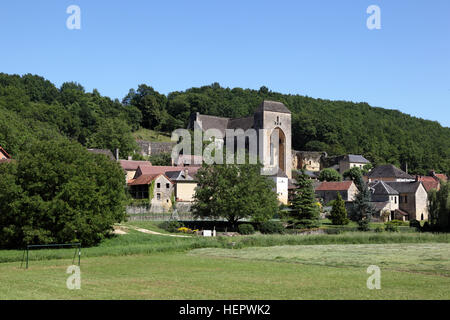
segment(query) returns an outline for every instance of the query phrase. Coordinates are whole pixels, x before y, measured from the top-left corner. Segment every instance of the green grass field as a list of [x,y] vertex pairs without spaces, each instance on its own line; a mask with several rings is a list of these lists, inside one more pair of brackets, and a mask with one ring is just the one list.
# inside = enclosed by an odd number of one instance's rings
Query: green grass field
[[134,132],[133,133],[133,137],[136,139],[155,142],[171,142],[171,137],[168,133],[163,133],[148,129],[144,128],[140,128],[140,129]]
[[[72,262],[73,250],[39,250],[30,253],[30,266],[28,270],[21,268],[22,250],[0,250],[0,299],[390,299],[450,299],[450,243],[448,235],[419,234],[415,233],[380,234],[351,232],[337,235],[297,236],[290,235],[241,237],[208,239],[195,237],[183,238],[145,234],[129,229],[129,233],[106,240],[99,247],[83,248],[81,263],[81,290],[67,290],[66,285],[67,276],[66,269]],[[373,263],[381,268],[381,290],[369,290],[366,286],[367,277],[366,269]],[[134,223],[139,226],[159,231],[158,227],[151,223]]]

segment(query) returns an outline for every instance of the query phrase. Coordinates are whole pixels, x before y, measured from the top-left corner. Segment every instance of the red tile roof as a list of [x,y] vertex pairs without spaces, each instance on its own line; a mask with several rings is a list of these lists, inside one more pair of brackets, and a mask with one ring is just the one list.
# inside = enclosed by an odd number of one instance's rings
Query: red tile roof
[[440,184],[438,180],[433,177],[427,176],[418,176],[418,180],[421,181],[427,192],[428,192],[433,189],[438,189]]
[[125,160],[121,160],[119,161],[121,166],[124,170],[138,170],[136,169],[140,166],[148,165],[151,166],[151,163],[148,161],[143,161]]
[[188,170],[188,174],[191,175],[195,175],[197,172],[201,167],[197,167],[185,166],[187,167],[179,166],[159,166],[145,165],[141,165],[143,166],[139,166],[140,172],[141,170],[142,175],[155,174],[164,174],[169,171],[179,171]]
[[162,175],[165,176],[169,182],[173,184],[171,180],[167,178],[165,175],[161,174],[144,174],[138,177],[139,178],[133,179],[128,181],[128,185],[147,185],[157,178]]
[[316,191],[344,191],[349,189],[353,183],[352,181],[332,182],[325,182],[327,181],[323,182],[317,187]]
[[445,182],[449,181],[448,180],[448,177],[444,174],[435,174],[436,177],[444,181]]

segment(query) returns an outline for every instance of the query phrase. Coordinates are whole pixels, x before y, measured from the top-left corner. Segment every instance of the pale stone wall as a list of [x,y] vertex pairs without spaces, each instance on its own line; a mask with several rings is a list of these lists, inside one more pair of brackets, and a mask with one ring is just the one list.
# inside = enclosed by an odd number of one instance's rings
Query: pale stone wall
[[[255,113],[255,127],[260,124],[262,119],[262,128],[266,129],[263,137],[258,137],[262,140],[263,154],[263,158],[262,160],[265,165],[270,164],[271,151],[270,148],[270,138],[273,132],[276,128],[280,128],[283,133],[285,137],[284,156],[285,157],[284,162],[285,172],[288,178],[292,178],[292,167],[291,124],[291,114],[274,112],[268,111],[264,111],[262,115],[259,113]],[[261,127],[257,127],[258,130]],[[275,163],[279,163],[276,160]]]
[[428,195],[425,188],[424,188],[422,184],[421,184],[418,189],[415,196],[416,196],[416,220],[421,220],[423,213],[423,220],[428,220]]
[[288,204],[288,178],[280,177],[271,177],[274,182],[275,182],[276,186],[274,191],[277,193],[279,201],[284,204]]
[[[155,180],[154,193],[153,197],[151,201],[152,208],[161,207],[161,210],[151,210],[154,212],[169,211],[172,206],[171,196],[173,191],[173,184],[163,175],[159,175]],[[159,193],[159,199],[157,198]],[[159,188],[158,186],[159,183]]]
[[177,201],[190,202],[194,201],[195,189],[197,187],[197,183],[193,182],[183,182],[181,183],[177,183],[175,188],[176,192],[176,197]]

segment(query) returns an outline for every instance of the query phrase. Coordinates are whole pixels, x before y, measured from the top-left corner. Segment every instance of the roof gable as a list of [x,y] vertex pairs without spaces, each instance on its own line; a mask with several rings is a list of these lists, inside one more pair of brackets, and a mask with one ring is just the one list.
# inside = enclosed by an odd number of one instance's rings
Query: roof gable
[[256,112],[261,112],[268,111],[273,112],[286,113],[290,114],[291,112],[283,103],[275,101],[265,100],[264,100],[257,109]]
[[414,179],[414,177],[408,174],[402,170],[390,164],[386,164],[388,165],[380,165],[376,167],[372,170],[369,172],[368,177],[372,179],[375,178],[383,178],[390,177],[395,178],[410,179]]
[[352,185],[354,184],[353,181],[330,182],[325,181],[324,180],[316,189],[316,191],[345,191],[349,190]]

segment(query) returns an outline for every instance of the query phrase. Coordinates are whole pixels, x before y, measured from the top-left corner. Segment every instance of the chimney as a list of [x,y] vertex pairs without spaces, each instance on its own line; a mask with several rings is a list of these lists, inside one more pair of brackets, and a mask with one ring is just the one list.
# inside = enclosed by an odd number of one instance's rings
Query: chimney
[[406,161],[405,166],[405,171],[408,175],[408,165]]
[[119,161],[119,150],[120,149],[116,148],[116,160]]
[[415,179],[416,182],[419,181],[419,176],[417,175],[416,174]]
[[132,160],[132,156],[128,156],[128,160]]

